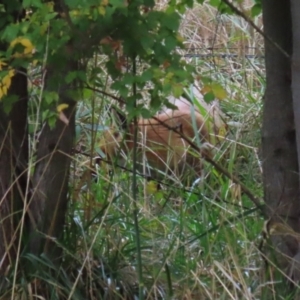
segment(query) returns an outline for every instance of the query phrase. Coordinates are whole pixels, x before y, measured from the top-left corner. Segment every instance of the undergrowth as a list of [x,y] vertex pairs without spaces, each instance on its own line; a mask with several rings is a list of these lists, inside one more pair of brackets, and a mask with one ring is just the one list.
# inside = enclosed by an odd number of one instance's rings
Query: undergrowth
[[[258,248],[260,243],[263,219],[260,212],[244,194],[240,186],[212,167],[209,163],[205,163],[205,174],[203,178],[188,186],[183,184],[182,178],[173,178],[157,182],[138,175],[137,183],[138,193],[138,217],[144,285],[146,299],[247,299],[260,298],[260,270],[262,263]],[[252,58],[244,55],[232,56],[230,47],[239,47],[246,42],[260,50],[259,37],[250,34],[250,30],[237,16],[226,17],[226,24],[231,21],[231,26],[224,27],[221,21],[217,26],[214,20],[218,13],[208,6],[198,6],[185,16],[182,32],[187,42],[195,48],[203,48],[197,54],[207,54],[205,49],[208,45],[196,36],[197,30],[209,30],[211,36],[216,35],[225,41],[222,46],[228,55],[216,56],[212,54],[205,59],[196,55],[189,59],[201,76],[209,75],[227,89],[227,98],[220,103],[229,127],[226,137],[219,147],[214,160],[232,173],[258,197],[262,197],[261,169],[259,157],[261,102],[264,88],[264,79],[263,58],[252,53]],[[76,199],[76,208],[72,209],[73,217],[79,218],[85,233],[89,237],[85,243],[81,243],[82,252],[100,260],[108,269],[112,268],[114,272],[109,279],[114,278],[119,288],[123,285],[136,287],[138,283],[136,268],[137,264],[136,232],[133,221],[134,203],[132,196],[132,170],[130,154],[125,169],[101,161],[97,168],[95,181],[82,182],[74,175],[74,190],[81,190]],[[102,104],[102,110],[95,109],[95,114],[85,121],[79,116],[78,121],[86,136],[85,141],[90,141],[93,134],[85,129],[91,120],[101,119],[100,125],[110,127],[111,120],[102,116],[109,116],[109,109],[112,99],[97,95],[94,100],[96,108]],[[75,173],[81,163],[82,157],[78,156],[74,168]],[[202,17],[210,14],[211,22],[205,22]],[[102,129],[98,128],[96,140],[101,138]],[[89,167],[85,166],[81,172],[89,172]],[[93,248],[92,254],[88,252],[89,246]],[[107,283],[109,278],[104,276],[103,281]],[[220,53],[217,46],[215,54]]]
[[[95,158],[100,155],[99,141],[104,130],[119,121],[111,121],[110,104],[115,103],[113,99],[96,91],[103,88],[99,85],[78,103],[76,148],[71,171],[70,202],[68,220],[65,231],[65,239],[62,245],[64,259],[60,269],[47,259],[26,255],[23,262],[40,263],[40,269],[29,276],[25,277],[13,286],[15,299],[138,299],[139,288],[143,290],[144,299],[261,299],[261,284],[260,271],[262,264],[259,248],[263,221],[260,210],[244,195],[240,185],[230,179],[205,161],[204,176],[188,185],[183,184],[182,178],[163,179],[158,182],[137,174],[138,202],[132,198],[132,164],[130,156],[122,168],[116,164],[108,164],[103,160]],[[227,97],[220,103],[228,125],[228,132],[215,154],[214,160],[234,175],[258,197],[262,197],[261,167],[259,158],[261,103],[264,87],[264,71],[261,44],[262,39],[242,20],[235,16],[220,16],[210,5],[197,6],[184,15],[181,33],[186,41],[187,50],[184,54],[196,54],[185,58],[196,68],[200,77],[208,75],[222,85],[227,90]],[[140,254],[142,266],[143,286],[138,286],[137,261]],[[109,80],[103,76],[98,80],[109,91]],[[134,222],[135,213],[138,219],[139,237]],[[139,238],[141,249],[137,249],[136,239]],[[191,53],[192,48],[198,50]]]

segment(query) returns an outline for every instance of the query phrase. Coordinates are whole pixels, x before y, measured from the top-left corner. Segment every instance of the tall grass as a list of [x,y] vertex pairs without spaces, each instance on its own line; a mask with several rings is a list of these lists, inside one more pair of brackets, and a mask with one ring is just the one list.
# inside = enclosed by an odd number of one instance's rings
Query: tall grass
[[[261,258],[258,248],[263,221],[260,213],[242,192],[239,185],[235,183],[206,163],[205,168],[205,176],[200,182],[184,186],[181,178],[174,178],[161,182],[148,181],[142,176],[138,176],[138,220],[140,233],[145,299],[250,299],[259,298]],[[188,52],[193,48],[197,48],[189,58],[189,62],[194,65],[200,75],[208,75],[225,86],[228,97],[219,103],[227,117],[229,128],[228,135],[219,148],[214,159],[235,175],[259,197],[262,197],[261,169],[259,157],[261,102],[264,89],[264,72],[262,40],[244,21],[235,16],[221,16],[208,5],[199,5],[185,15],[182,24],[182,34],[185,38]],[[127,170],[121,169],[116,165],[109,166],[102,162],[98,169],[96,182],[91,182],[89,187],[77,186],[80,181],[74,177],[74,186],[81,191],[78,195],[77,202],[82,208],[80,217],[82,222],[87,224],[89,243],[94,242],[92,246],[98,257],[105,262],[108,269],[113,269],[110,279],[114,278],[116,285],[134,286],[137,294],[137,261],[136,234],[132,215],[133,211],[131,159],[129,154],[126,166]],[[95,98],[95,107],[104,102],[111,103],[111,99]],[[95,109],[100,118],[108,115],[108,111]],[[101,125],[110,126],[109,118],[103,118]],[[78,208],[72,210],[73,214],[80,212]],[[81,250],[88,255],[87,247]],[[101,128],[97,133],[101,137]],[[89,207],[84,206],[89,200]],[[84,219],[85,213],[90,218]],[[90,134],[86,132],[87,141]],[[128,289],[130,295],[133,290]],[[78,123],[82,122],[79,116]]]
[[[109,107],[114,100],[95,91],[99,88],[109,90],[109,81],[103,76],[96,81],[96,90],[86,94],[78,106],[77,119],[77,151],[72,164],[69,214],[63,247],[65,258],[59,269],[46,259],[26,255],[26,259],[43,267],[14,287],[18,299],[137,299],[139,287],[144,291],[144,299],[261,299],[261,270],[262,261],[258,247],[261,237],[263,218],[254,205],[242,192],[240,186],[212,167],[209,163],[205,163],[205,176],[200,180],[185,186],[181,178],[156,182],[137,175],[137,212],[141,249],[137,249],[133,212],[135,208],[135,201],[132,197],[132,162],[130,156],[126,157],[126,165],[108,164],[101,160],[96,165],[94,157],[100,153],[99,144],[103,131],[112,124]],[[244,21],[238,17],[221,15],[207,4],[196,6],[183,16],[181,33],[186,42],[187,52],[195,54],[186,59],[195,66],[200,75],[208,75],[221,84],[227,91],[227,97],[220,104],[229,126],[228,133],[216,152],[214,160],[240,179],[258,197],[262,196],[261,168],[259,156],[261,109],[261,102],[264,90],[264,73],[262,38]],[[137,260],[140,255],[142,260],[143,286],[139,286],[137,270]]]

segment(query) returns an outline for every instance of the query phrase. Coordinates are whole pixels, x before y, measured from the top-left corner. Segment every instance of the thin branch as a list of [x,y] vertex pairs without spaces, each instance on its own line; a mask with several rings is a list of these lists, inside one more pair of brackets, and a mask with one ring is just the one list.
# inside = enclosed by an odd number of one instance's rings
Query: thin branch
[[177,128],[172,127],[166,124],[157,118],[155,117],[151,117],[155,120],[158,121],[158,122],[169,130],[171,130],[177,134],[183,139],[195,150],[202,154],[203,158],[208,162],[218,171],[230,179],[236,184],[240,185],[242,191],[256,206],[256,207],[260,209],[263,214],[265,216],[263,201],[255,196],[250,189],[247,188],[239,179],[229,172],[229,171],[219,164],[212,159],[209,154],[205,153],[205,151],[202,151],[201,147],[199,147],[185,135],[180,132]]
[[251,26],[269,42],[273,45],[286,57],[290,59],[291,59],[291,57],[279,44],[272,40],[269,36],[265,34],[263,30],[262,30],[246,15],[236,7],[228,0],[220,0],[224,3],[237,15],[241,17]]

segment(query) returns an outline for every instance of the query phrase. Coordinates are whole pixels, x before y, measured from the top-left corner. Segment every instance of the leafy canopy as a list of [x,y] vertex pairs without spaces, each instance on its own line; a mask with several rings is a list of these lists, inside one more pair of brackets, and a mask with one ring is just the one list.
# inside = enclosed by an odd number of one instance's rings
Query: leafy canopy
[[[95,84],[97,76],[87,76],[87,74],[100,74],[105,71],[113,81],[112,87],[126,100],[128,109],[134,114],[141,112],[132,109],[136,101],[142,97],[139,91],[146,90],[151,99],[152,108],[158,108],[166,94],[172,93],[178,96],[183,92],[183,82],[192,80],[193,69],[181,61],[180,57],[175,51],[178,47],[182,47],[182,40],[178,33],[180,21],[180,14],[185,11],[186,6],[191,6],[193,2],[189,0],[176,1],[171,0],[165,10],[156,10],[154,0],[104,0],[100,2],[95,0],[74,0],[54,1],[28,0],[21,1],[4,0],[0,6],[0,28],[1,44],[5,46],[0,48],[0,98],[5,103],[9,103],[9,99],[5,100],[14,70],[19,68],[38,67],[49,67],[57,73],[56,81],[52,86],[50,95],[45,90],[42,107],[45,112],[58,103],[59,99],[51,93],[56,91],[56,87],[64,83],[81,82],[85,84]],[[87,63],[96,53],[106,56],[105,68],[93,67],[87,72]],[[71,59],[80,65],[77,71],[66,71],[66,63]],[[26,13],[16,21],[16,12],[22,10]],[[72,97],[79,99],[80,93],[73,93]]]

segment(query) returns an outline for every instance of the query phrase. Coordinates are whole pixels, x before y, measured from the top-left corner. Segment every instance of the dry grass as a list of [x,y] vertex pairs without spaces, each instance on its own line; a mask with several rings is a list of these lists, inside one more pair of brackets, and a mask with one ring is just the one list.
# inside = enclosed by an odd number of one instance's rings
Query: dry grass
[[[142,248],[141,252],[145,285],[145,299],[260,299],[262,285],[260,281],[261,256],[257,247],[261,238],[262,219],[251,203],[241,192],[240,187],[206,164],[206,179],[190,189],[183,189],[182,185],[166,184],[159,190],[141,177],[138,178],[138,218]],[[42,280],[49,283],[58,295],[65,287],[64,294],[69,290],[75,293],[76,288],[91,299],[99,299],[99,290],[103,291],[104,299],[134,299],[138,284],[136,268],[137,255],[136,238],[132,216],[135,202],[132,198],[132,173],[114,166],[100,165],[97,170],[91,169],[89,158],[78,155],[74,161],[71,178],[72,192],[69,222],[69,234],[73,237],[74,257],[66,263],[67,274],[75,280],[62,287],[54,283],[59,275],[44,274],[42,279],[27,284],[31,289]],[[262,192],[259,154],[261,102],[264,86],[263,40],[241,17],[220,14],[208,4],[197,5],[193,9],[189,9],[183,17],[180,31],[186,48],[182,55],[192,54],[185,59],[195,66],[198,74],[210,77],[221,84],[227,91],[227,97],[221,103],[229,128],[229,134],[217,153],[215,160],[237,176],[260,197]],[[94,112],[89,103],[79,103],[76,126],[82,130],[77,144],[82,152],[89,152],[95,139],[95,151],[99,151],[97,141],[102,129],[92,131],[90,123],[110,125],[107,106],[113,101],[109,98],[97,95],[92,100],[95,105]],[[249,14],[251,0],[247,0],[242,7],[245,14]],[[90,176],[91,170],[99,175],[96,183]],[[167,3],[159,0],[157,7],[162,10]],[[254,22],[261,27],[261,16]],[[34,295],[42,300],[43,291]],[[132,164],[128,158],[128,169]]]
[[[139,197],[139,221],[143,248],[142,253],[144,272],[151,285],[147,299],[161,299],[173,293],[173,299],[259,299],[261,291],[260,278],[261,259],[258,247],[262,225],[262,220],[258,212],[250,212],[252,205],[241,193],[239,187],[207,166],[207,178],[200,189],[191,193],[174,186],[163,186],[161,191],[152,190],[152,195],[147,194],[148,184],[143,178],[139,179],[140,192]],[[191,54],[187,60],[196,67],[198,74],[211,77],[227,89],[227,97],[221,103],[229,125],[229,135],[221,147],[215,159],[235,174],[258,195],[262,195],[261,184],[261,172],[259,155],[261,100],[264,89],[263,39],[242,18],[235,16],[221,15],[208,4],[195,6],[184,14],[181,26],[181,34],[184,38],[186,49],[182,54]],[[116,168],[112,178],[102,173],[101,178],[112,187],[106,199],[111,207],[107,215],[117,219],[123,226],[105,220],[102,224],[106,236],[98,237],[100,245],[104,239],[126,258],[134,254],[134,235],[128,219],[133,207],[133,200],[130,195],[131,191],[131,175]],[[244,14],[249,14],[250,0],[243,6]],[[261,26],[261,16],[254,20],[257,25]],[[161,1],[157,5],[162,10],[165,4]],[[125,245],[119,242],[125,238]],[[170,283],[173,290],[170,294]],[[127,246],[131,249],[128,253]],[[126,262],[131,265],[131,261]]]

